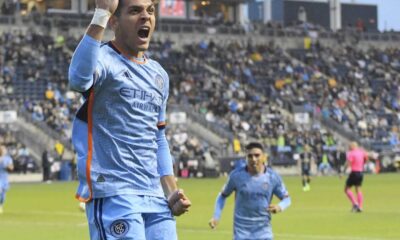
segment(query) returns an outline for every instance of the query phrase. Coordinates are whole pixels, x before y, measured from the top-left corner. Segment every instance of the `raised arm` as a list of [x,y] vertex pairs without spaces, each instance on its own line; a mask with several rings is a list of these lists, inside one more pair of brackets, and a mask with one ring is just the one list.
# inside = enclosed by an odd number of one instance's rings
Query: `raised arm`
[[86,34],[98,41],[101,41],[103,37],[105,29],[107,25],[108,21],[112,14],[116,11],[119,1],[120,0],[96,0],[96,9],[92,20],[86,32]]
[[79,92],[83,92],[89,89],[93,84],[93,74],[95,74],[97,62],[99,58],[100,48],[102,38],[109,19],[116,9],[118,5],[119,0],[96,0],[96,9],[92,20],[86,31],[85,35],[74,52],[69,69],[69,83],[71,88]]

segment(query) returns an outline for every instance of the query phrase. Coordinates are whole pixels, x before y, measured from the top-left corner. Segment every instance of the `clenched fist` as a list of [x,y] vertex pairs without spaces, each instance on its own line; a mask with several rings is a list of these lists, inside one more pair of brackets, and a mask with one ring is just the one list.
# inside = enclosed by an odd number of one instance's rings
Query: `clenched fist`
[[267,209],[268,212],[269,210],[269,212],[274,214],[278,213],[282,211],[281,207],[279,205],[275,205],[271,204]]
[[107,10],[112,14],[116,11],[119,1],[120,0],[96,0],[96,7],[99,8]]
[[184,194],[182,189],[181,189],[172,193],[168,198],[168,204],[174,216],[179,216],[188,211],[189,207],[191,206],[191,202],[190,201],[185,194]]
[[210,228],[215,229],[217,226],[219,222],[217,219],[213,218],[210,219],[208,225],[209,223]]

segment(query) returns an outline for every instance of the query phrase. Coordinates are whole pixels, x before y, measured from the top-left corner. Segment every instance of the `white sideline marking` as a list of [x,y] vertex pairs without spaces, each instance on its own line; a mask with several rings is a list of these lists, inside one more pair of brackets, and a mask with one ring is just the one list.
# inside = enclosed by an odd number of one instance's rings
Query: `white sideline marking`
[[[344,210],[343,208],[333,208],[328,210],[325,208],[310,208],[312,207],[309,208],[295,209],[292,211],[297,212],[317,212],[332,213],[336,213],[339,211],[346,213],[346,210],[350,215],[350,206],[349,208]],[[372,209],[368,208],[367,210],[364,210],[366,214],[372,213],[375,214],[400,214],[400,211],[395,209],[391,210]]]
[[297,239],[301,238],[306,239],[327,240],[394,240],[394,238],[377,238],[363,237],[343,236],[338,236],[318,235],[312,235],[294,234],[275,234],[276,236],[284,238],[290,238]]
[[[394,240],[397,238],[382,238],[364,237],[342,236],[316,235],[298,234],[275,234],[273,235],[280,238],[289,239],[295,239],[318,240]],[[13,214],[24,215],[50,215],[67,216],[82,217],[86,219],[85,214],[76,210],[78,212],[72,212],[61,211],[57,212],[47,211],[6,211],[5,214],[9,213]],[[68,226],[87,227],[87,222],[74,223],[68,222],[61,222],[59,221],[51,223],[52,222],[42,222],[34,221],[29,223],[29,225],[47,226],[51,226],[62,227]],[[178,231],[189,232],[197,233],[195,232],[208,233],[215,231],[219,234],[226,235],[232,235],[231,231],[223,230],[200,229],[186,228],[179,228]],[[10,221],[2,219],[0,222],[0,225],[4,224],[9,225],[22,225],[26,226],[26,221]]]
[[33,221],[28,223],[25,221],[15,221],[1,220],[0,225],[8,225],[17,226],[21,225],[22,226],[31,225],[47,227],[64,227],[68,226],[75,227],[87,227],[87,222],[82,223],[60,222],[59,221],[55,222],[45,222]]
[[85,213],[79,212],[79,211],[77,208],[76,212],[70,211],[72,212],[66,212],[58,211],[60,212],[48,211],[6,211],[5,213],[15,214],[22,215],[49,215],[68,216],[73,216],[80,217],[82,216],[86,218],[86,217]]
[[[378,238],[364,237],[342,236],[317,235],[297,234],[274,234],[275,237],[279,237],[281,239],[297,239],[318,240],[395,240],[395,238]],[[194,233],[198,232],[207,233],[214,231],[219,232],[217,233],[225,235],[229,235],[233,234],[229,231],[225,230],[213,230],[197,229],[183,228],[179,228],[178,231],[188,232],[192,232]]]

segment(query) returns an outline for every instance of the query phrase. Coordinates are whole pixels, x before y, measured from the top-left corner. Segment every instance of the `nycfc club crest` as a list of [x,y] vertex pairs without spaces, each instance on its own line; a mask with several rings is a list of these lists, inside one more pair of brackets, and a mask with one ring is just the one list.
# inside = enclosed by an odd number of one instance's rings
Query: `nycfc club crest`
[[123,220],[117,220],[113,222],[111,226],[111,232],[114,237],[119,238],[123,237],[128,233],[129,229],[129,225],[127,221]]
[[163,90],[164,86],[164,80],[161,75],[156,75],[155,80],[154,78],[155,83],[159,90]]

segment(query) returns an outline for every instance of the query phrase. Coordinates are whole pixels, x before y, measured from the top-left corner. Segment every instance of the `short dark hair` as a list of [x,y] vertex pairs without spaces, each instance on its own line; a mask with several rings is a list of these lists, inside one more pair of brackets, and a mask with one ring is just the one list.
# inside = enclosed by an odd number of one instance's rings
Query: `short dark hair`
[[119,17],[121,14],[121,10],[123,6],[123,2],[124,2],[123,0],[119,0],[117,8],[114,13],[114,15]]
[[[121,10],[124,4],[124,0],[119,0],[119,2],[117,8],[114,13],[115,16],[119,17],[121,14]],[[153,3],[156,4],[160,1],[158,0],[152,0]]]
[[254,148],[256,148],[260,149],[264,151],[264,148],[262,144],[258,142],[251,142],[247,144],[245,148],[247,149],[245,150],[250,150]]

